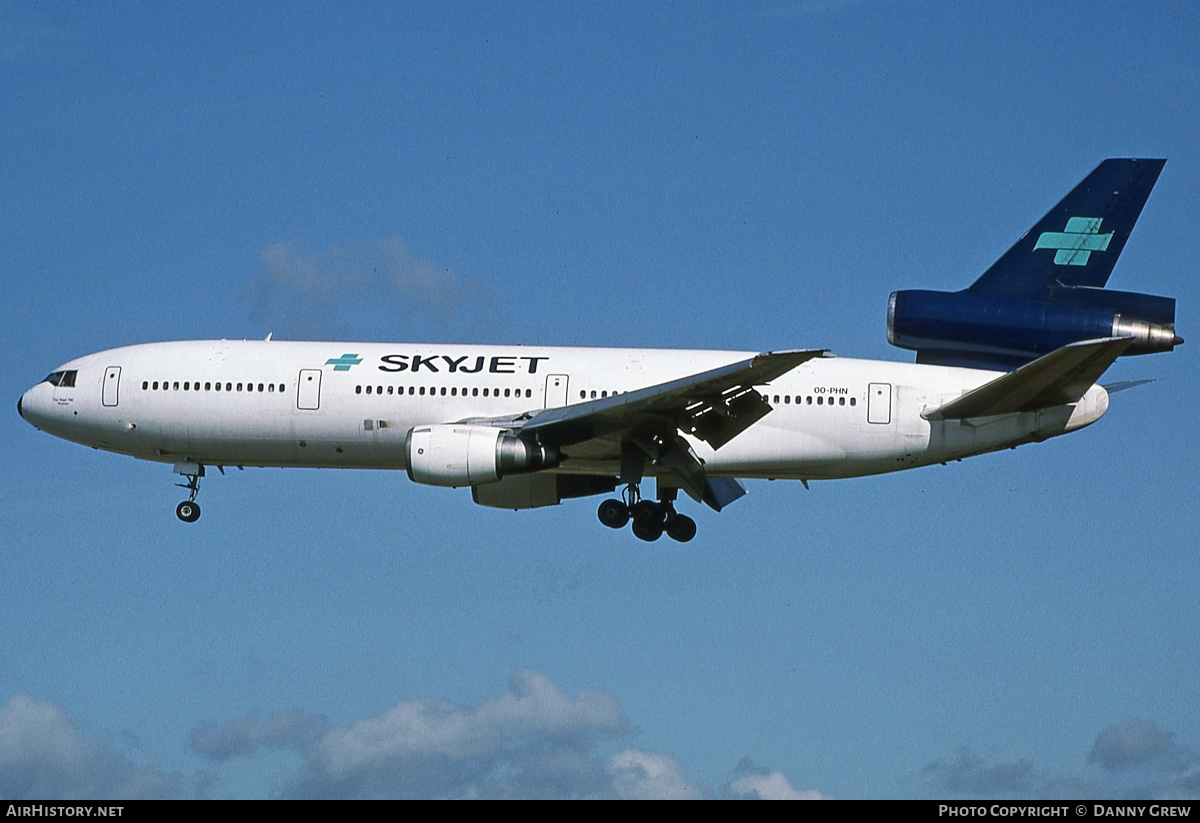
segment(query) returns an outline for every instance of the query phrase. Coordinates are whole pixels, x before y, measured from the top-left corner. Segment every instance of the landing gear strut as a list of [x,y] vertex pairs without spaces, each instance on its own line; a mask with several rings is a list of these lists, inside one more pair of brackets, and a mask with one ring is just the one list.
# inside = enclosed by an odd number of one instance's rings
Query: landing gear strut
[[195,499],[199,490],[199,479],[204,476],[204,466],[200,464],[188,463],[175,464],[175,472],[187,478],[187,484],[175,484],[189,491],[189,498],[177,506],[176,512],[177,516],[181,521],[189,523],[194,522],[200,518],[201,510]]
[[688,516],[677,513],[674,507],[675,489],[669,488],[660,490],[660,501],[642,500],[637,484],[628,484],[623,493],[623,500],[609,499],[601,503],[597,513],[601,524],[616,529],[622,528],[632,520],[632,533],[640,539],[649,542],[657,541],[664,533],[677,542],[687,542],[694,538],[697,530],[695,522]]

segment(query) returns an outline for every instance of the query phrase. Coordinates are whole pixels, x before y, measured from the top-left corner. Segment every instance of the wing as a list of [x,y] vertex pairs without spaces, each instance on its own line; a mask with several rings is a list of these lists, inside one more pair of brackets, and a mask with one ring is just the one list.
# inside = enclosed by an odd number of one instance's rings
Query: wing
[[694,498],[718,510],[745,492],[737,480],[707,478],[703,463],[682,435],[694,436],[717,450],[770,412],[772,407],[754,387],[774,380],[811,359],[828,355],[827,350],[793,350],[764,353],[726,366],[649,387],[588,402],[543,410],[513,419],[485,421],[512,428],[523,437],[578,455],[621,460],[623,482],[639,482],[646,459],[652,462],[678,486]]
[[929,420],[962,419],[1021,412],[1078,402],[1116,358],[1133,342],[1131,338],[1107,338],[1072,343],[1023,366],[922,415]]

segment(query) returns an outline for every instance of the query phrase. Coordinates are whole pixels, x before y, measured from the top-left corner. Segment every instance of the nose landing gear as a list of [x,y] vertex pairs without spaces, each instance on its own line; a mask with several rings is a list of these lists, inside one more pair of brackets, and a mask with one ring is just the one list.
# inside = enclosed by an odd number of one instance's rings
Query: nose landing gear
[[632,533],[640,539],[649,542],[657,541],[664,533],[677,542],[688,542],[695,537],[697,530],[695,522],[688,516],[677,513],[674,507],[675,489],[665,489],[659,492],[661,498],[658,502],[641,499],[637,484],[629,484],[623,492],[623,500],[611,499],[601,502],[597,513],[599,521],[609,528],[620,529],[632,520]]
[[183,522],[192,523],[199,519],[201,510],[195,499],[199,490],[199,479],[204,476],[204,465],[192,463],[175,463],[174,472],[187,478],[187,484],[175,484],[189,491],[189,498],[177,506],[176,513],[178,518]]

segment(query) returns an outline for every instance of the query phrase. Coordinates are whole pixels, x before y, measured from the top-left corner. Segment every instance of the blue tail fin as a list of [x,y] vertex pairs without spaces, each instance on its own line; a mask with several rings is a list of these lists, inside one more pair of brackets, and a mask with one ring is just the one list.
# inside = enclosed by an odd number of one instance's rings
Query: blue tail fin
[[1124,355],[1169,351],[1183,341],[1174,333],[1175,301],[1171,298],[1104,288],[1165,163],[1163,159],[1106,159],[968,288],[957,292],[909,290],[892,293],[888,311],[888,339],[893,345],[917,351],[917,362],[1010,370],[1074,342],[1106,338],[1133,338]]
[[1102,288],[1106,283],[1166,162],[1162,159],[1106,159],[1094,170],[979,278],[968,290],[974,294],[1046,300],[1055,285]]

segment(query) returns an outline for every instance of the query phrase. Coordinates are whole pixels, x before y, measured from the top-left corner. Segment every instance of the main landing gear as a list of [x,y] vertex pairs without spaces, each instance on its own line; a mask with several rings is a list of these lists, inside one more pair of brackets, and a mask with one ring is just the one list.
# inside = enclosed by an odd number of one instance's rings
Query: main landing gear
[[688,516],[677,513],[674,507],[675,489],[664,489],[660,491],[662,498],[657,502],[641,499],[637,484],[629,484],[623,492],[623,500],[609,499],[602,502],[597,511],[600,522],[609,528],[620,529],[632,521],[632,533],[641,540],[652,542],[658,540],[665,532],[671,539],[681,542],[688,542],[695,537],[697,530],[695,522]]
[[175,484],[180,487],[189,490],[189,498],[177,506],[176,513],[178,518],[183,522],[192,523],[199,519],[202,510],[195,501],[199,488],[199,479],[204,476],[204,466],[200,464],[188,463],[175,464],[175,472],[187,478],[188,482],[184,484]]

